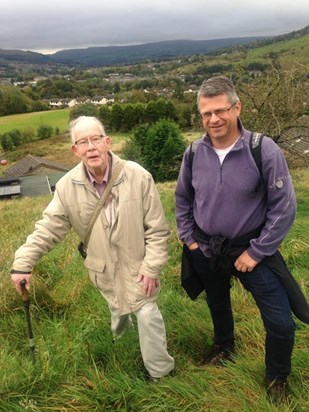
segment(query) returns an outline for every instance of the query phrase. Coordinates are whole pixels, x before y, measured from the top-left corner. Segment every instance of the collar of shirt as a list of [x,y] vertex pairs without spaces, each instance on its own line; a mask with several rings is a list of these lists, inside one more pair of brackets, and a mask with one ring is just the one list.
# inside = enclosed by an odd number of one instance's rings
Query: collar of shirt
[[102,181],[102,182],[97,181],[88,169],[86,167],[87,176],[92,184],[96,191],[99,196],[103,196],[102,195],[106,187],[109,178],[109,174],[110,166],[108,161],[107,167]]

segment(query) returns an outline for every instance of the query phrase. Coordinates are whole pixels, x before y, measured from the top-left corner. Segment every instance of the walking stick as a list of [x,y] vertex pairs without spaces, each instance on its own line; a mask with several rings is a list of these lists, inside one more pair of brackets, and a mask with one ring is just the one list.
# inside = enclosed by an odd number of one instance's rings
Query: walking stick
[[26,281],[25,279],[24,279],[20,281],[20,282],[22,293],[22,297],[24,305],[26,316],[28,328],[29,336],[30,349],[31,357],[33,364],[35,364],[35,345],[34,340],[31,323],[30,312],[29,307],[30,309],[30,299],[28,293],[28,292],[25,286],[27,282]]

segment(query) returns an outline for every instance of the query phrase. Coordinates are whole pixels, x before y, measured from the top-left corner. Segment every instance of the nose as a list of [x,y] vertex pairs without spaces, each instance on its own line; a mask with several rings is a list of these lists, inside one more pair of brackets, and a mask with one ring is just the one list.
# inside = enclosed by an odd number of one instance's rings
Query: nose
[[216,113],[212,112],[210,117],[209,121],[218,121],[216,120],[220,119],[218,115]]
[[88,150],[91,149],[96,148],[96,147],[93,142],[89,139],[88,142]]

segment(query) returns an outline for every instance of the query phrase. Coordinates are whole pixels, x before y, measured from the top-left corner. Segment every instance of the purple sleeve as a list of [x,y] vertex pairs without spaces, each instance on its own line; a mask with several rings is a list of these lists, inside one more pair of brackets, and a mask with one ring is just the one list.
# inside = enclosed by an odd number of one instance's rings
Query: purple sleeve
[[176,203],[176,219],[179,239],[188,245],[195,242],[192,236],[195,224],[193,214],[194,190],[191,182],[192,180],[192,172],[191,168],[189,164],[189,147],[184,154],[178,178],[177,182],[175,195]]
[[251,241],[248,250],[248,254],[255,260],[259,262],[266,256],[274,254],[291,228],[295,218],[296,210],[296,198],[291,178],[285,157],[277,145],[270,138],[264,139],[262,148],[263,176],[264,183],[267,188],[267,212],[265,225],[259,237]]

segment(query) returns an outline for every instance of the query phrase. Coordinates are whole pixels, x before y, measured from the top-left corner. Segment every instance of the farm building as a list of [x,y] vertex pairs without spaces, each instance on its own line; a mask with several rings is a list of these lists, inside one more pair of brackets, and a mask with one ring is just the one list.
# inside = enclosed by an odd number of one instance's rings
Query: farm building
[[54,193],[56,182],[69,170],[69,168],[58,163],[42,158],[28,155],[3,172],[6,178],[0,178],[0,199],[6,199],[21,196],[35,196]]

